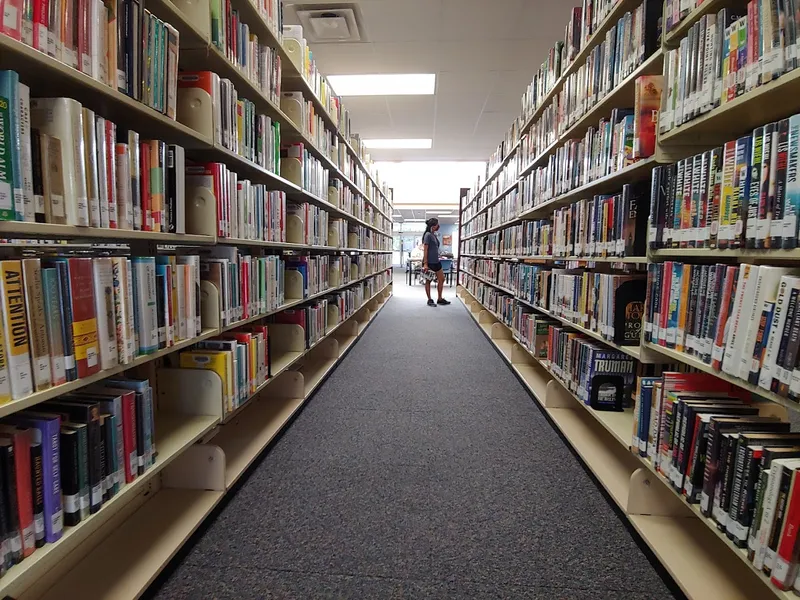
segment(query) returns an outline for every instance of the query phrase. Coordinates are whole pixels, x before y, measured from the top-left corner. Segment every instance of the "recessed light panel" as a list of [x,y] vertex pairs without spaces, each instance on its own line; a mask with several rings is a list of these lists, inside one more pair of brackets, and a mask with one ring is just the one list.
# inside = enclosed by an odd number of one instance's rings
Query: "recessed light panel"
[[368,139],[362,141],[367,148],[376,149],[430,149],[432,146],[432,139]]
[[433,95],[435,90],[435,74],[370,74],[366,75],[333,75],[328,77],[328,81],[339,96],[366,96],[389,95]]

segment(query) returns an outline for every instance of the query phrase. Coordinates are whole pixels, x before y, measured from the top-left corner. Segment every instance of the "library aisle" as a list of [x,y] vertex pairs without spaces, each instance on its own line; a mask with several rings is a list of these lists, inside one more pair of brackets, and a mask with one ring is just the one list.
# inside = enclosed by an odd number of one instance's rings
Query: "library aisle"
[[473,322],[451,287],[446,290],[454,304],[433,309],[425,306],[422,287],[407,288],[398,273],[392,298],[364,335],[254,470],[189,552],[152,595],[160,600],[206,598],[497,598],[654,600],[673,597],[601,492]]

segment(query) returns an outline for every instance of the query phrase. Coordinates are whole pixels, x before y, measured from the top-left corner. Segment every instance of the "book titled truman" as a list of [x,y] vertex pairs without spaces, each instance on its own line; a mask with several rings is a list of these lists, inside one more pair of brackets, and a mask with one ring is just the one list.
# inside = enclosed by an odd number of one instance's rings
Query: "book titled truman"
[[633,358],[619,351],[609,350],[598,348],[592,348],[586,357],[585,367],[586,371],[585,387],[582,391],[582,400],[596,410],[623,411],[630,397],[630,392],[635,378],[636,366]]

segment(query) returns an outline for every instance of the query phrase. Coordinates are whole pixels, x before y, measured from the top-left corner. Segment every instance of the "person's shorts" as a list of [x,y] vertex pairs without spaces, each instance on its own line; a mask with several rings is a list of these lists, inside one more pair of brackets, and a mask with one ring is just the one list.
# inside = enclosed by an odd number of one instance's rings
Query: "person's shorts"
[[442,270],[442,264],[439,262],[435,263],[429,263],[428,267],[430,271],[437,272]]

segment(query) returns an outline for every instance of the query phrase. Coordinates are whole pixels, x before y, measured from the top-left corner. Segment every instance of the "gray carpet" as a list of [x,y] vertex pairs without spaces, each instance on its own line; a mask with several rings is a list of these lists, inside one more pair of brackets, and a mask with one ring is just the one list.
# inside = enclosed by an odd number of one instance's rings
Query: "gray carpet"
[[405,288],[397,275],[394,296],[362,338],[157,592],[157,599],[239,598],[490,598],[655,600],[672,596],[600,492],[457,300],[449,307],[427,308],[421,287]]

